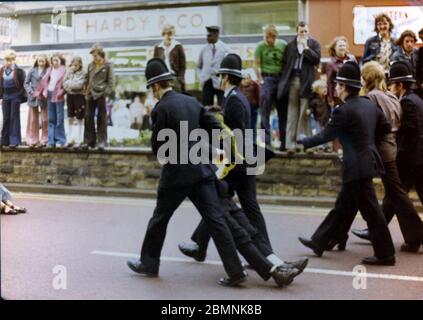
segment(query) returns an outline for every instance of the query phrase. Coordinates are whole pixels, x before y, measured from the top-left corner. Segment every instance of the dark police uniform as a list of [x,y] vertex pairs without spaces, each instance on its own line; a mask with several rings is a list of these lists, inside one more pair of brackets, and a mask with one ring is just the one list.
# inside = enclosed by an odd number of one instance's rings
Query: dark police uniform
[[[232,236],[224,218],[223,211],[220,205],[214,182],[215,178],[214,168],[210,165],[204,164],[183,164],[178,160],[177,164],[168,163],[163,166],[159,183],[156,208],[152,217],[149,222],[142,247],[140,261],[128,261],[128,266],[136,272],[154,276],[158,274],[160,261],[160,256],[166,233],[168,222],[175,211],[186,197],[190,199],[201,214],[214,241],[226,271],[230,277],[238,279],[245,278],[242,266],[236,251],[236,247]],[[220,123],[211,114],[206,111],[196,99],[171,90],[166,92],[156,105],[152,113],[153,130],[151,139],[153,151],[156,155],[164,141],[158,141],[158,135],[161,129],[172,129],[177,135],[178,158],[182,147],[180,143],[180,121],[186,121],[188,125],[188,135],[195,129],[199,128],[210,129],[221,129]],[[159,66],[167,69],[160,59]],[[151,77],[162,79],[161,75]],[[189,144],[188,149],[193,145]],[[170,72],[165,73],[170,76]]]
[[348,230],[342,230],[350,227],[358,209],[366,221],[371,235],[371,240],[375,253],[375,257],[380,258],[390,257],[394,255],[394,248],[386,221],[377,200],[372,178],[384,173],[383,164],[375,144],[375,138],[391,132],[391,127],[383,113],[375,104],[365,97],[349,96],[344,103],[335,109],[327,127],[321,132],[315,136],[303,139],[301,143],[307,148],[323,144],[338,138],[343,146],[342,172],[343,182],[342,188],[337,198],[334,209],[330,211],[328,215],[315,232],[311,239],[317,248],[322,250],[328,246],[329,241],[343,235],[347,234]]
[[[398,148],[397,161],[399,177],[406,193],[410,191],[414,186],[421,201],[423,204],[423,100],[416,94],[412,92],[407,92],[400,100],[402,111],[402,117],[401,126],[397,133],[397,144]],[[410,234],[408,238],[414,240],[406,240],[407,244],[417,246],[423,243],[423,223],[419,216],[410,214],[404,217],[397,216],[402,224],[403,234]],[[385,204],[386,209],[385,216],[389,224],[394,215],[398,211],[396,203],[389,203]],[[401,222],[400,218],[405,220]]]
[[[228,184],[231,191],[237,193],[241,206],[251,223],[264,237],[269,247],[271,246],[264,218],[257,201],[256,190],[256,175],[247,175],[247,165],[245,162],[234,168],[224,179]],[[242,130],[245,138],[245,129],[251,129],[250,114],[250,107],[247,99],[241,91],[237,88],[233,88],[223,100],[224,122],[231,130],[238,129]],[[199,245],[200,251],[206,251],[210,237],[208,234],[205,224],[201,222],[190,238]]]

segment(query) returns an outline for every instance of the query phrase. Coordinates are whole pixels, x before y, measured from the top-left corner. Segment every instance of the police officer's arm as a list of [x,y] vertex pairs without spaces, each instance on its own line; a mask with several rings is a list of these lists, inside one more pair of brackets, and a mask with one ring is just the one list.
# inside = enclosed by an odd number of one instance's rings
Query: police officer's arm
[[315,40],[314,39],[310,39],[310,47],[306,48],[303,52],[304,55],[304,59],[306,59],[313,65],[317,65],[320,63],[321,53],[321,47],[319,43]]
[[401,101],[402,115],[401,127],[400,128],[401,132],[406,133],[412,132],[416,130],[418,125],[417,121],[418,119],[417,108],[415,104],[408,99],[404,97]]
[[240,99],[234,97],[230,97],[226,105],[225,110],[225,123],[231,130],[238,129],[245,130],[245,121],[244,123],[245,116],[245,112],[244,107]]
[[160,110],[157,104],[156,106],[151,113],[152,127],[152,131],[151,142],[152,150],[155,155],[157,155],[158,150],[163,143],[165,143],[165,141],[157,141],[157,137],[159,133],[162,129],[166,128],[166,114],[164,110]]
[[339,108],[335,108],[333,112],[328,124],[324,130],[317,134],[311,137],[308,137],[298,141],[298,143],[303,144],[305,149],[309,148],[329,142],[333,140],[338,137],[340,132],[346,125],[346,121],[344,112]]

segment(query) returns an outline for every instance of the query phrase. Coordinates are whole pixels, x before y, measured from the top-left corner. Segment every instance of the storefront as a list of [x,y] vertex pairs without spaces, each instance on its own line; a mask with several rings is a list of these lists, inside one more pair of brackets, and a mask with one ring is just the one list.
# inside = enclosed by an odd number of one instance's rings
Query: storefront
[[151,2],[143,6],[141,0],[136,7],[133,2],[106,10],[101,5],[85,6],[64,6],[59,2],[51,2],[50,10],[55,13],[48,13],[48,7],[38,12],[26,13],[13,19],[17,25],[17,35],[10,46],[18,52],[18,63],[28,69],[38,53],[43,52],[47,54],[58,51],[63,52],[68,59],[75,55],[81,55],[86,66],[90,60],[89,49],[93,43],[100,42],[105,48],[109,59],[115,64],[117,89],[120,93],[127,92],[145,92],[144,69],[147,61],[152,57],[154,45],[161,41],[161,30],[164,24],[169,23],[176,26],[176,39],[184,45],[187,59],[187,70],[186,74],[187,90],[198,91],[198,82],[196,78],[195,70],[200,50],[205,45],[206,25],[222,25],[222,40],[241,56],[246,69],[252,69],[255,46],[262,38],[263,28],[270,23],[276,24],[282,37],[289,39],[295,34],[295,26],[303,12],[304,2],[296,0],[288,1],[206,1],[174,1],[172,8],[161,6],[161,1]]

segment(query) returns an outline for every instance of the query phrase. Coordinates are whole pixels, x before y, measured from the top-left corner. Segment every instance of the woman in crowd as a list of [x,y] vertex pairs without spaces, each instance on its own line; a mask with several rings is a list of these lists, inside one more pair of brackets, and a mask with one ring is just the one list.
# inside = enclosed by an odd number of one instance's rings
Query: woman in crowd
[[83,141],[83,136],[85,112],[85,99],[84,94],[87,78],[86,72],[83,69],[83,65],[81,57],[73,57],[63,81],[63,88],[67,95],[68,121],[68,142],[67,147],[71,147],[74,146],[73,134],[73,129],[76,121],[77,131],[78,132],[75,147],[79,147]]
[[48,147],[55,148],[57,143],[60,147],[64,147],[66,143],[65,129],[64,124],[64,98],[65,92],[62,87],[63,80],[66,73],[65,60],[63,56],[59,53],[54,53],[51,58],[51,65],[48,69],[42,80],[43,94],[47,98],[48,118]]
[[[327,85],[328,96],[327,98],[329,106],[333,109],[340,103],[340,101],[336,94],[335,85],[336,87],[335,79],[339,70],[346,61],[352,61],[356,62],[356,58],[351,54],[348,53],[348,42],[346,37],[342,36],[339,36],[334,38],[330,45],[328,46],[328,50],[330,57],[330,59],[326,67]],[[332,142],[333,151],[336,152],[342,148],[338,140]]]
[[14,148],[21,144],[20,106],[22,100],[24,96],[25,71],[16,65],[16,53],[11,50],[5,52],[4,56],[5,64],[0,70],[0,99],[2,99],[2,105],[3,121],[0,146],[7,146]]
[[173,73],[176,78],[174,82],[174,90],[181,92],[185,92],[185,82],[186,60],[184,49],[180,42],[174,39],[175,33],[175,27],[171,25],[165,25],[162,31],[162,36],[165,38],[162,42],[154,47],[154,58],[159,58],[164,60],[169,70]]
[[[47,104],[46,98],[42,94],[42,86],[41,81],[50,66],[46,55],[38,55],[34,64],[34,65],[27,74],[25,82],[25,88],[28,98],[27,105],[28,103],[28,115],[26,137],[27,144],[31,147],[46,147],[48,140],[48,127]],[[41,112],[41,139],[40,138],[40,125],[39,116]]]
[[27,212],[26,208],[15,206],[11,200],[12,200],[12,196],[10,192],[1,184],[0,185],[0,213],[2,214],[11,215],[15,215],[21,213],[27,213]]
[[383,13],[376,16],[375,19],[374,31],[377,33],[376,35],[367,39],[365,43],[365,47],[363,55],[361,62],[364,64],[370,61],[376,61],[381,64],[383,68],[386,76],[389,70],[391,59],[393,54],[397,48],[395,44],[395,40],[391,36],[392,31],[394,27],[393,22],[387,14]]

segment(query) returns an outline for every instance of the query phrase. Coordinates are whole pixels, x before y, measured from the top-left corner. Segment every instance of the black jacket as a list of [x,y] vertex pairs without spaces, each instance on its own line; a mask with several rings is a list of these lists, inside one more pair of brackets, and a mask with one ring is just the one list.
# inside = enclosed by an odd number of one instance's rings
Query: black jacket
[[[159,188],[175,188],[189,186],[193,185],[201,181],[215,178],[214,168],[212,164],[192,164],[187,157],[187,162],[183,163],[180,157],[181,153],[181,138],[180,125],[181,121],[187,121],[187,137],[195,129],[201,128],[206,129],[209,133],[213,129],[221,129],[221,125],[213,115],[205,110],[199,102],[195,98],[176,92],[173,90],[165,93],[161,100],[157,103],[151,114],[153,128],[151,141],[153,153],[157,155],[160,147],[169,141],[169,137],[164,141],[158,141],[159,132],[163,129],[170,129],[176,133],[177,140],[171,145],[176,145],[178,158],[174,164],[168,163],[163,166],[159,183]],[[189,151],[195,143],[191,141],[187,146]],[[182,139],[186,143],[185,137],[183,132]]]
[[[312,38],[309,38],[307,43],[310,48],[303,51],[303,64],[302,62],[300,81],[301,79],[300,96],[302,98],[310,98],[312,94],[311,86],[315,79],[316,71],[316,67],[319,65],[321,56],[321,47],[318,41]],[[282,60],[282,73],[280,81],[278,85],[278,90],[277,97],[280,99],[289,92],[290,81],[297,58],[299,54],[297,47],[297,38],[288,43],[285,49]]]
[[343,158],[342,162],[343,172],[343,183],[347,183],[356,180],[374,177],[384,173],[383,163],[377,150],[375,142],[386,134],[391,132],[391,126],[382,111],[371,101],[367,97],[349,96],[343,104],[333,110],[332,116],[326,128],[317,135],[302,140],[304,147],[309,148],[318,145],[323,144],[338,138],[343,146]]
[[400,101],[403,115],[402,117],[401,126],[397,133],[397,148],[398,146],[397,161],[399,166],[413,166],[423,165],[423,100],[417,95],[415,93],[409,92],[402,97]]
[[[227,126],[232,130],[239,129],[242,131],[244,139],[243,143],[245,147],[245,145],[246,129],[251,129],[251,111],[250,106],[248,100],[239,88],[234,88],[228,93],[227,97],[224,97],[222,104],[224,115],[224,121]],[[246,170],[246,165],[244,163],[239,165],[233,170],[238,171],[242,171]],[[245,158],[245,149],[244,147],[243,155]],[[239,152],[242,151],[238,148]]]
[[[14,77],[15,81],[18,86],[19,87],[21,100],[23,100],[26,98],[24,84],[26,76],[25,71],[21,68],[19,66],[15,65],[14,73]],[[3,79],[4,81],[3,75],[3,71],[5,67],[4,65],[0,70],[0,98],[4,97],[3,96]]]

